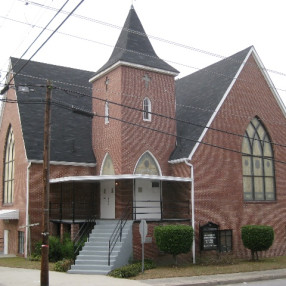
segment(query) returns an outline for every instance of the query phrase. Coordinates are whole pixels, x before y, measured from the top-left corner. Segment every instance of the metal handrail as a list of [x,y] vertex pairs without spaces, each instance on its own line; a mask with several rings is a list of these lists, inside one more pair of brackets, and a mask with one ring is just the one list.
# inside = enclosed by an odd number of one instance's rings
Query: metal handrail
[[93,215],[83,223],[78,232],[73,240],[74,246],[74,256],[76,256],[79,252],[84,243],[89,237],[89,235],[91,231],[96,223],[96,217],[97,216]]
[[132,212],[131,202],[130,200],[127,204],[124,212],[120,219],[118,221],[110,237],[109,242],[108,262],[108,265],[110,265],[110,257],[113,250],[119,238],[120,238],[120,243],[122,239],[122,231],[129,217],[131,216]]

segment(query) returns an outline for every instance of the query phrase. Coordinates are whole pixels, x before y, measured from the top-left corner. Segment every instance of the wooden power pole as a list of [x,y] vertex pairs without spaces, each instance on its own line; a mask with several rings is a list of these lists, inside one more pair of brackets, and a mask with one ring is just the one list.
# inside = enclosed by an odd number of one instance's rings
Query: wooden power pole
[[50,125],[51,119],[50,121],[51,109],[51,100],[52,86],[50,81],[47,81],[46,101],[45,108],[44,138],[43,164],[43,190],[42,213],[42,237],[41,256],[42,254],[41,263],[41,286],[49,286],[49,196],[50,188],[49,184],[50,166]]

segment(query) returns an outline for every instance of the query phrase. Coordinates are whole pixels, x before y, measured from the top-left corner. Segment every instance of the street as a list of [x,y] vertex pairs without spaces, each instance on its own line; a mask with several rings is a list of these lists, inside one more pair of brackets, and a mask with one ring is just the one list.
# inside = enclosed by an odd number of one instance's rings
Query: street
[[236,286],[241,285],[258,286],[282,286],[286,285],[286,279],[275,279],[273,280],[262,281],[252,282],[245,282],[237,284],[229,284],[226,286]]

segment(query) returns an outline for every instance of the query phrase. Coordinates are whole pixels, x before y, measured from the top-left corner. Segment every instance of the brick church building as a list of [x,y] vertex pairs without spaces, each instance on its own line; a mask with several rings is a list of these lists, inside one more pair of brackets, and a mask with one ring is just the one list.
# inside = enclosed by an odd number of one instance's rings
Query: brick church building
[[[250,254],[243,246],[240,232],[241,226],[249,224],[270,224],[275,230],[275,241],[266,255],[285,255],[286,199],[285,185],[286,163],[286,130],[285,107],[274,87],[254,47],[250,47],[207,67],[177,80],[179,72],[157,56],[133,7],[131,7],[123,28],[110,58],[96,73],[32,61],[11,81],[8,91],[4,94],[0,121],[0,236],[3,240],[2,251],[6,254],[29,255],[33,244],[41,239],[42,226],[44,113],[47,79],[52,82],[49,214],[50,235],[62,235],[67,232],[74,238],[82,225],[93,216],[96,220],[95,228],[114,222],[127,219],[127,236],[122,238],[122,250],[128,256],[113,264],[113,268],[128,261],[129,257],[140,258],[141,252],[139,225],[142,218],[148,222],[148,232],[145,245],[146,257],[155,258],[163,254],[156,247],[153,230],[156,225],[177,224],[193,225],[195,229],[195,246],[192,251],[199,255],[213,249],[219,252],[230,252],[239,257],[246,257]],[[7,82],[28,61],[11,57],[10,71],[7,75]],[[90,273],[97,265],[76,269],[81,273]]]

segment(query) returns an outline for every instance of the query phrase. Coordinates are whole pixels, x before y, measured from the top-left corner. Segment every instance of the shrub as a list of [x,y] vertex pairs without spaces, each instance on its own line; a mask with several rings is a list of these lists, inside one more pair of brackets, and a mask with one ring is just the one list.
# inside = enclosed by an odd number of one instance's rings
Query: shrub
[[[140,262],[136,262],[113,270],[107,275],[117,278],[127,278],[136,276],[141,272],[142,268],[142,263]],[[153,261],[148,259],[144,260],[144,269],[146,270],[155,268],[155,265]]]
[[[73,259],[74,253],[74,248],[73,243],[67,235],[66,234],[62,242],[61,241],[59,237],[54,236],[50,236],[49,239],[49,261],[51,262],[55,262],[63,260],[64,258],[69,259]],[[32,259],[39,259],[41,256],[41,242],[37,242],[35,245],[33,254],[31,255]]]
[[54,271],[63,272],[67,272],[70,268],[70,266],[75,262],[71,259],[64,259],[56,262],[54,267]]
[[246,225],[241,228],[241,235],[243,243],[245,247],[251,250],[252,260],[255,260],[255,256],[256,256],[256,260],[258,260],[258,251],[264,251],[269,249],[272,244],[274,240],[274,231],[272,227],[271,226],[261,225]]
[[193,229],[191,226],[183,225],[168,225],[166,226],[159,226],[155,227],[154,236],[155,234],[156,243],[159,249],[164,252],[173,255],[174,261],[177,266],[177,255],[183,253],[188,253],[191,249],[193,241]]

